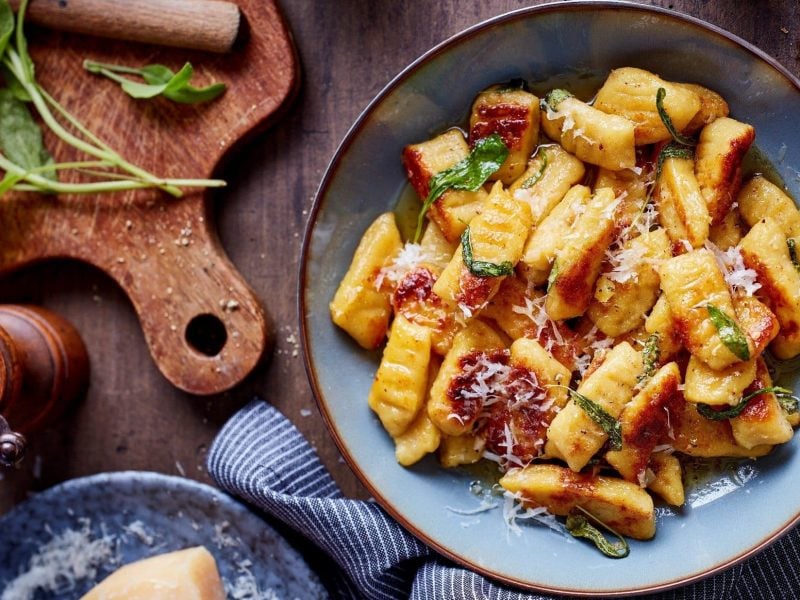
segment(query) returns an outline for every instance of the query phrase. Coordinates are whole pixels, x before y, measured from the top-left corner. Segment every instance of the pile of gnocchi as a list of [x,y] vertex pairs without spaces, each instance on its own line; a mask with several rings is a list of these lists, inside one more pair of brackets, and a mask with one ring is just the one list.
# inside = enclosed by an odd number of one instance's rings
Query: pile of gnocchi
[[758,173],[743,181],[743,159],[755,139],[754,127],[729,117],[728,103],[717,93],[699,85],[666,81],[650,71],[627,67],[613,70],[590,103],[564,89],[551,90],[540,100],[523,82],[495,85],[477,94],[466,132],[454,127],[427,141],[406,146],[401,157],[410,182],[423,202],[415,237],[403,241],[393,212],[380,215],[365,233],[330,305],[332,320],[365,349],[385,348],[367,401],[395,442],[397,462],[407,467],[434,451],[445,468],[492,459],[502,471],[501,486],[526,506],[544,507],[555,516],[574,516],[579,511],[621,536],[647,540],[655,534],[654,495],[675,507],[685,503],[681,457],[760,457],[791,438],[800,418],[792,391],[773,385],[763,353],[784,361],[800,354],[800,270],[795,245],[800,236],[800,212],[785,190]]

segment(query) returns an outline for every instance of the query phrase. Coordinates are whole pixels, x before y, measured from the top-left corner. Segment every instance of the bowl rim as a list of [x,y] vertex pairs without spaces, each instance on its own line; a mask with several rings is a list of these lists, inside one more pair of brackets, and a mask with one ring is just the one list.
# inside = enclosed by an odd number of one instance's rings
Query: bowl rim
[[342,161],[370,115],[382,104],[391,93],[430,61],[446,51],[495,26],[547,13],[598,10],[605,11],[618,9],[657,14],[694,27],[734,44],[767,64],[781,75],[800,93],[800,80],[776,59],[746,40],[714,24],[681,12],[656,6],[644,5],[627,0],[567,0],[562,2],[551,1],[538,5],[516,9],[479,22],[445,39],[426,51],[405,67],[387,83],[360,113],[339,144],[326,169],[315,194],[304,230],[296,295],[296,303],[304,366],[317,406],[329,432],[346,463],[377,502],[407,531],[440,554],[460,565],[496,582],[530,591],[581,597],[619,597],[662,592],[694,583],[723,571],[751,557],[775,542],[800,521],[800,511],[782,526],[768,535],[758,543],[725,561],[699,573],[681,578],[642,586],[610,590],[590,590],[570,589],[533,583],[494,572],[489,568],[471,563],[427,535],[402,515],[399,511],[368,478],[349,453],[330,412],[316,374],[316,366],[312,358],[306,316],[307,269],[313,229],[331,182],[336,176]]

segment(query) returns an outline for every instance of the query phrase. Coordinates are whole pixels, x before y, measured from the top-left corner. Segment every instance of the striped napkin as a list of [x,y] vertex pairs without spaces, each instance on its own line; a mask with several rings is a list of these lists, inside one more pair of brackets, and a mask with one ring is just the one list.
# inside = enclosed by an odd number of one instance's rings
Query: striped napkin
[[[275,408],[261,400],[255,400],[232,417],[219,433],[208,455],[208,470],[219,486],[296,530],[325,552],[332,562],[328,570],[332,575],[331,592],[334,598],[389,600],[401,599],[430,600],[442,599],[541,600],[553,597],[524,592],[501,586],[442,557],[404,530],[376,503],[345,498],[302,434]],[[739,600],[783,600],[800,597],[800,532],[795,529],[756,557],[693,585],[646,597],[654,599]]]

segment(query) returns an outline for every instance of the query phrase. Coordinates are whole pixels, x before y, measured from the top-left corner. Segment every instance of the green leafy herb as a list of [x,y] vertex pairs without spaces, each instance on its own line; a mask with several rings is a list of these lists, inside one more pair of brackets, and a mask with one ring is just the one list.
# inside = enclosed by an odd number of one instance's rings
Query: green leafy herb
[[474,260],[473,255],[470,236],[470,228],[467,226],[461,237],[462,254],[464,263],[471,273],[479,277],[493,277],[504,276],[513,274],[513,265],[510,261],[505,261],[499,264],[483,261]]
[[[194,73],[192,65],[188,62],[176,73],[164,65],[156,64],[138,68],[112,64],[101,63],[85,59],[83,67],[90,72],[103,75],[119,83],[124,91],[132,97],[143,99],[152,98],[160,95],[175,102],[191,104],[213,100],[225,91],[226,87],[224,83],[217,83],[201,88],[194,87],[189,83]],[[136,75],[142,77],[146,83],[141,83],[120,75],[119,73]]]
[[787,239],[787,244],[790,258],[797,271],[800,272],[800,262],[798,259],[796,244],[796,239],[792,238]]
[[556,111],[559,104],[564,100],[574,96],[569,91],[562,89],[554,89],[549,92],[541,102],[540,105],[541,109],[546,111],[549,110]]
[[675,128],[670,117],[664,107],[663,102],[666,95],[666,88],[658,88],[656,96],[656,105],[658,113],[664,125],[674,140],[679,144],[686,146],[695,146],[696,142],[678,132]]
[[620,422],[609,414],[605,409],[596,402],[570,388],[566,388],[574,401],[608,436],[610,447],[614,450],[620,450],[622,447],[622,434]]
[[659,153],[657,161],[656,177],[655,178],[657,182],[660,177],[664,163],[668,158],[689,159],[694,159],[694,153],[692,149],[672,141],[662,147]]
[[[127,161],[87,128],[36,82],[34,65],[28,53],[23,27],[28,0],[21,0],[15,23],[7,0],[0,0],[0,62],[7,87],[0,90],[0,170],[5,172],[0,184],[0,194],[10,190],[29,192],[76,193],[95,193],[148,188],[158,188],[175,196],[182,196],[181,187],[219,187],[225,185],[225,181],[201,179],[168,179],[159,177]],[[63,142],[78,151],[89,156],[89,160],[55,163],[43,145],[41,129],[23,102],[29,102],[46,128]],[[75,169],[88,176],[101,179],[74,183],[59,181],[55,173],[65,169]],[[15,34],[12,39],[11,28]]]
[[550,272],[548,276],[546,292],[549,293],[552,287],[555,283],[558,277],[559,271],[558,267],[558,263],[554,261]]
[[736,405],[724,410],[716,410],[710,405],[702,403],[697,403],[697,411],[704,417],[710,420],[718,421],[735,418],[741,414],[750,400],[756,396],[768,393],[774,393],[781,404],[788,412],[797,412],[797,399],[792,395],[792,391],[782,387],[772,386],[762,388],[744,396]]
[[[628,556],[630,551],[629,546],[625,539],[613,529],[601,521],[596,517],[581,507],[576,507],[581,514],[574,512],[569,515],[566,520],[566,530],[574,537],[587,539],[593,542],[599,551],[610,558],[624,558]],[[604,536],[602,532],[595,527],[590,523],[589,519],[593,520],[616,537],[620,541],[612,543]]]
[[541,148],[542,163],[538,171],[533,175],[524,181],[521,185],[521,189],[527,189],[533,186],[541,180],[548,165],[548,155],[545,149]]
[[644,367],[642,372],[636,380],[640,383],[650,378],[656,372],[660,358],[660,337],[658,333],[653,333],[646,339],[642,353],[643,363]]
[[448,189],[475,191],[494,173],[500,168],[508,155],[508,149],[500,136],[496,133],[477,140],[471,153],[455,165],[433,176],[430,182],[429,192],[419,213],[414,240],[416,244],[421,237],[424,217],[434,202]]
[[[33,169],[54,163],[53,158],[45,148],[42,139],[42,131],[31,115],[26,105],[21,101],[8,89],[0,89],[0,150],[7,158],[27,171]],[[55,172],[51,171],[44,176],[56,180]]]
[[745,361],[750,359],[750,353],[746,336],[732,318],[713,304],[707,304],[705,307],[709,314],[710,320],[717,330],[721,340],[730,351],[741,360]]
[[4,53],[12,34],[14,33],[14,16],[11,7],[6,3],[2,3],[0,6],[0,56]]

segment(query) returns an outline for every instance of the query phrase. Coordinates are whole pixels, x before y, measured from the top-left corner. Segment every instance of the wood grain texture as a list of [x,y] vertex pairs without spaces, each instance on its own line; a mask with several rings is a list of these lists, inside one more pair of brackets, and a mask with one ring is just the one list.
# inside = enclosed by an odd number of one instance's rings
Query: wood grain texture
[[[4,241],[0,248],[0,272],[52,257],[66,257],[85,261],[108,273],[126,291],[138,315],[153,358],[164,375],[179,388],[197,394],[218,393],[240,382],[257,365],[267,344],[267,318],[259,300],[223,253],[206,207],[210,192],[193,191],[177,201],[155,191],[136,191],[118,194],[47,197],[20,193],[0,204],[0,221],[4,223]],[[40,31],[31,35],[31,49],[39,81],[107,143],[132,162],[164,177],[211,177],[220,161],[237,141],[262,126],[291,97],[296,83],[294,50],[272,2],[242,1],[242,8],[251,25],[249,38],[236,53],[212,57],[128,43]],[[90,74],[82,68],[83,58],[132,65],[160,62],[177,70],[188,58],[197,65],[199,85],[223,80],[229,88],[217,101],[195,105],[176,104],[161,98],[148,102],[127,97],[114,82]],[[228,339],[218,353],[192,341],[210,336],[209,327],[192,321],[199,316],[224,329]],[[81,155],[48,132],[47,145],[60,160],[78,160]]]
[[[219,0],[32,0],[29,5],[27,15],[28,22],[63,31],[95,35],[110,38],[215,52],[229,52],[237,37],[240,21],[240,13],[236,3]],[[16,10],[20,0],[12,0],[11,4]]]
[[[341,459],[317,411],[302,364],[298,343],[298,320],[295,297],[302,230],[318,183],[331,156],[355,118],[394,75],[427,49],[480,20],[511,10],[543,2],[527,0],[416,0],[412,2],[375,2],[371,0],[283,0],[281,7],[294,34],[305,72],[300,97],[280,122],[231,160],[221,174],[232,183],[218,197],[216,216],[222,241],[231,259],[268,307],[275,323],[276,347],[271,360],[233,391],[207,399],[193,398],[171,388],[156,372],[125,296],[102,273],[71,263],[42,265],[7,278],[0,299],[42,303],[69,317],[83,333],[92,359],[93,375],[89,396],[62,424],[37,439],[23,469],[0,483],[0,512],[25,496],[27,490],[37,490],[65,479],[106,470],[143,468],[204,479],[204,454],[217,429],[232,412],[256,395],[265,396],[292,419],[316,448],[346,494],[366,498],[366,493]],[[738,1],[675,0],[644,3],[682,11],[711,22],[753,42],[800,77],[800,6],[793,0]],[[41,468],[33,477],[38,455]]]

